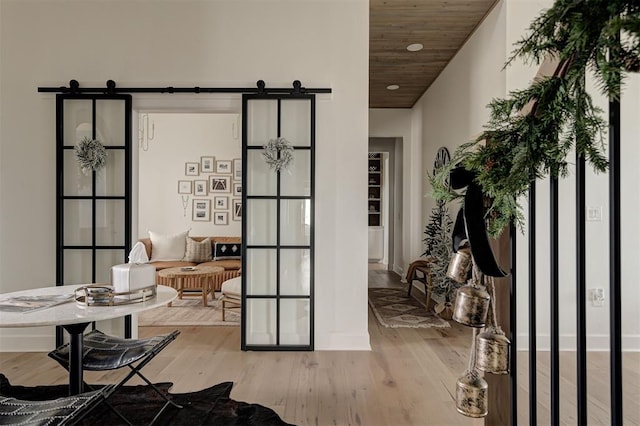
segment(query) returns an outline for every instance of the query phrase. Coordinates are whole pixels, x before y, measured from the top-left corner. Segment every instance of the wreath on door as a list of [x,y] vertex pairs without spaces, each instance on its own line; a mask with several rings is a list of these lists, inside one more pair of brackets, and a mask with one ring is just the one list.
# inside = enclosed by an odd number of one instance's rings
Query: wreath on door
[[105,148],[99,141],[88,137],[85,137],[74,147],[76,158],[83,174],[87,175],[91,173],[91,171],[98,171],[106,165],[106,161],[107,153]]
[[263,152],[262,154],[270,168],[274,169],[276,172],[288,168],[293,161],[293,153],[294,149],[289,141],[282,137],[274,139],[270,139],[268,143],[263,146]]

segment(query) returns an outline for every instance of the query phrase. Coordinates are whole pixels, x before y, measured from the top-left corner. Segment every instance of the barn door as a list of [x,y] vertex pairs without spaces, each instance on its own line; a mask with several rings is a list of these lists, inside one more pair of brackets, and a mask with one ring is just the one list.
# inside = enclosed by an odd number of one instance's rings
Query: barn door
[[[116,264],[125,263],[131,240],[131,112],[132,104],[130,95],[72,94],[58,94],[56,98],[56,133],[57,155],[56,186],[57,190],[56,285],[81,284],[100,282],[110,282],[110,267]],[[106,163],[99,171],[81,170],[74,148],[83,139],[100,141],[106,151]],[[125,322],[125,336],[130,337],[131,333],[130,317]],[[58,345],[62,343],[62,330],[59,326],[55,337]]]
[[[242,350],[313,350],[314,344],[313,328],[314,310],[313,296],[314,258],[314,156],[315,134],[315,95],[243,95],[243,248],[242,283]],[[288,168],[277,171],[269,167],[263,155],[263,145],[282,137],[293,147],[293,160]]]

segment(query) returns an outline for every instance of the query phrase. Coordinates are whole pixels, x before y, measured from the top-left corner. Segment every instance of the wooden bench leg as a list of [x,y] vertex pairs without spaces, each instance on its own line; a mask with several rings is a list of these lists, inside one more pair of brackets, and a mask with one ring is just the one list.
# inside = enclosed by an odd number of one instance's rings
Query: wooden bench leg
[[222,301],[222,320],[224,323],[225,319],[226,303],[226,301],[224,298]]

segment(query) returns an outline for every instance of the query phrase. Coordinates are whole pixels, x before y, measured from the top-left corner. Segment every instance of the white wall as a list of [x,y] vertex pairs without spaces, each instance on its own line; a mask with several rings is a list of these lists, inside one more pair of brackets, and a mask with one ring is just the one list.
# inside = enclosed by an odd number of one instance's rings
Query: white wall
[[[446,146],[453,153],[456,147],[480,133],[489,116],[489,111],[485,106],[495,97],[505,97],[510,90],[527,87],[538,68],[517,62],[505,70],[500,70],[513,49],[513,43],[520,39],[531,22],[549,2],[514,0],[500,2],[416,105],[413,110],[421,109],[423,156],[424,169],[430,171],[435,153],[440,146]],[[640,133],[640,75],[629,76],[622,101],[622,230],[622,242],[623,346],[628,349],[640,350],[640,320],[637,314],[637,302],[640,298],[634,265],[639,254],[637,213],[640,203],[637,187],[640,156],[637,140]],[[575,200],[573,174],[560,182],[560,324],[561,346],[565,349],[575,348],[575,225],[573,221]],[[608,175],[595,175],[588,167],[587,174],[587,206],[603,207],[603,222],[587,222],[587,288],[603,287],[608,299]],[[549,246],[548,181],[541,181],[537,186],[537,266],[538,348],[545,349],[549,342]],[[527,235],[519,235],[517,240],[518,324],[518,348],[526,348],[528,331],[527,260]],[[608,300],[604,307],[587,306],[588,345],[591,350],[608,349]],[[423,225],[427,221],[434,201],[428,196],[423,206]],[[606,109],[606,102],[594,89],[593,94],[598,104]],[[523,207],[527,209],[526,200],[522,200]],[[452,215],[457,211],[457,207],[452,207]],[[426,184],[425,192],[431,191]]]
[[[77,79],[84,86],[97,86],[112,78],[120,86],[230,86],[255,87],[256,80],[263,79],[269,87],[289,86],[297,78],[307,87],[332,87],[332,95],[318,97],[316,116],[316,174],[315,341],[317,349],[368,349],[367,310],[367,246],[366,199],[366,166],[368,134],[368,2],[364,0],[336,1],[324,0],[278,0],[123,2],[100,0],[84,2],[66,0],[18,1],[9,0],[0,2],[0,88],[2,92],[0,126],[0,235],[0,291],[5,292],[55,284],[55,96],[37,93],[37,87],[67,85],[70,79]],[[49,350],[53,343],[53,328],[45,330],[11,330],[2,332],[1,350],[12,350],[20,339],[33,349]],[[196,110],[203,108],[198,101],[186,106],[182,95],[156,95],[151,102],[159,109],[170,109],[172,104]]]
[[[242,135],[238,132],[239,116],[235,114],[152,113],[147,115],[153,139],[140,148],[138,154],[139,195],[138,238],[148,237],[148,230],[160,233],[175,233],[189,229],[190,236],[241,236],[241,221],[232,220],[232,199],[240,199],[232,193],[234,183],[241,183],[233,180],[233,174],[219,175],[214,172],[199,172],[198,176],[185,176],[185,162],[201,163],[201,157],[215,157],[215,161],[222,160],[230,161],[241,158]],[[226,193],[209,193],[203,196],[198,196],[193,193],[195,181],[208,181],[211,175],[229,177],[230,185]],[[193,202],[195,200],[210,200],[210,221],[193,221]],[[213,212],[227,212],[228,220],[226,225],[216,225],[213,221]],[[178,180],[191,182],[192,194],[178,194]],[[227,209],[215,209],[214,202],[217,197],[227,197]]]

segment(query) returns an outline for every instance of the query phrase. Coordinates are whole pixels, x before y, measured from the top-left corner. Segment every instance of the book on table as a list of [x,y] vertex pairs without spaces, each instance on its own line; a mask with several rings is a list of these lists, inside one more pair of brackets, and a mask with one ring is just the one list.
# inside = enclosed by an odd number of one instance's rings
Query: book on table
[[21,296],[14,296],[6,298],[0,298],[0,311],[9,312],[30,312],[45,309],[65,303],[70,302],[74,300],[74,294],[64,294],[62,295],[43,295]]

